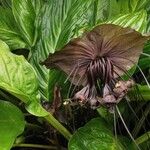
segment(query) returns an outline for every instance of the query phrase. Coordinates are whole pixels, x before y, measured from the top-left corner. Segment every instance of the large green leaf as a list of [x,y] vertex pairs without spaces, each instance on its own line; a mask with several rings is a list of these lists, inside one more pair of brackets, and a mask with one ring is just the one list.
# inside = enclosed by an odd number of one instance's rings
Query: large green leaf
[[[48,0],[50,1],[45,1],[41,8],[39,18],[38,17],[39,22],[35,21],[38,22],[39,34],[39,39],[36,44],[32,49],[32,55],[30,61],[31,63],[34,67],[38,75],[38,77],[40,84],[42,96],[46,99],[48,98],[47,96],[49,91],[48,90],[48,82],[51,83],[52,76],[51,73],[49,74],[47,69],[41,66],[39,66],[39,62],[42,61],[47,58],[49,53],[54,53],[55,50],[58,50],[66,44],[75,34],[76,28],[80,26],[82,26],[85,21],[83,18],[83,16],[86,12],[88,8],[93,1],[91,0],[62,0],[58,0],[52,1],[54,0]],[[50,74],[50,79],[49,77]]]
[[10,150],[17,136],[21,134],[24,131],[25,123],[24,117],[22,112],[14,105],[9,102],[4,101],[0,100],[0,150]]
[[131,13],[135,13],[146,9],[150,0],[142,0],[144,1],[138,0],[105,0],[95,0],[90,7],[89,11],[88,9],[88,14],[87,16],[89,20],[89,24],[88,25],[92,27],[99,23],[104,23],[102,22],[107,21],[113,18],[114,18],[115,21],[118,17],[118,15],[122,16]]
[[[9,48],[4,42],[0,41],[0,88],[5,90],[7,91],[21,100],[25,103],[26,103],[28,107],[27,107],[29,112],[34,114],[37,115],[45,115],[47,114],[42,108],[39,104],[38,84],[36,73],[31,65],[27,62],[23,56],[19,56],[15,55],[10,52]],[[34,105],[36,107],[30,107]]]
[[120,11],[116,0],[95,0],[94,3],[93,2],[88,10],[87,20],[89,20],[88,26],[92,27],[109,19],[110,18],[111,18],[119,14],[119,10]]
[[11,6],[11,0],[0,0],[0,5],[1,3],[2,7],[6,8],[10,8]]
[[[139,92],[141,95],[143,99],[141,100],[150,101],[150,93],[149,95],[150,91],[150,88],[146,85],[138,85],[138,88]],[[132,92],[132,91],[131,90],[131,92]]]
[[1,88],[6,90],[20,99],[26,103],[31,99],[36,99],[36,98],[38,94],[38,86],[36,74],[34,70],[31,66],[25,59],[23,56],[18,56],[11,53],[8,47],[4,42],[0,41],[0,86]]
[[111,20],[110,20],[106,23],[111,23],[125,27],[130,27],[142,33],[144,33],[146,31],[147,25],[147,12],[144,10],[142,10],[142,11],[134,13],[130,13],[125,15],[120,15]]
[[21,37],[16,26],[16,22],[14,21],[14,17],[13,17],[11,9],[7,8],[3,9],[5,8],[0,7],[0,17],[1,15],[0,24],[0,39],[6,42],[10,47],[12,49],[24,48],[27,45],[24,42],[24,41]]
[[125,150],[125,149],[122,145],[113,135],[109,127],[109,124],[104,121],[104,120],[100,118],[95,118],[97,119],[93,119],[89,122],[83,127],[82,127],[76,131],[69,142],[69,150]]
[[137,12],[143,9],[147,9],[146,8],[148,5],[150,1],[148,0],[118,0],[118,4],[120,8],[120,13],[124,14],[128,13]]
[[12,0],[12,8],[15,19],[17,23],[18,27],[20,30],[22,34],[22,39],[23,37],[26,42],[30,47],[34,44],[34,40],[36,40],[36,34],[35,29],[36,29],[34,24],[35,24],[36,13],[32,3],[32,0]]
[[132,11],[138,11],[147,7],[147,5],[149,5],[150,0],[141,0],[143,1],[139,0],[130,0],[129,3],[130,1],[130,5],[132,9]]
[[[150,68],[150,63],[149,65],[150,61],[150,57],[148,57],[140,59],[138,64],[141,69],[143,70],[147,68]],[[139,69],[136,70],[139,71]]]

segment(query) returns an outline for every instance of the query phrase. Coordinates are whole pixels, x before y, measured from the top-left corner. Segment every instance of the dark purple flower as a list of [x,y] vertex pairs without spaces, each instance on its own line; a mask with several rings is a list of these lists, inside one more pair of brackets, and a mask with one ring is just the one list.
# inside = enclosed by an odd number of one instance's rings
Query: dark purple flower
[[48,58],[41,64],[45,65],[48,68],[58,68],[65,72],[72,83],[76,85],[81,85],[84,87],[74,95],[73,99],[77,99],[83,103],[89,102],[92,106],[96,106],[100,104],[111,104],[119,102],[124,96],[127,92],[129,88],[133,85],[133,80],[126,81],[122,81],[121,76],[134,66],[138,61],[140,54],[142,51],[144,44],[148,39],[147,37],[143,36],[138,32],[132,29],[128,28],[124,28],[116,25],[110,24],[103,24],[96,27],[91,31],[85,34],[81,37],[74,39],[71,41],[63,48],[59,51],[55,52],[55,54],[50,54]]

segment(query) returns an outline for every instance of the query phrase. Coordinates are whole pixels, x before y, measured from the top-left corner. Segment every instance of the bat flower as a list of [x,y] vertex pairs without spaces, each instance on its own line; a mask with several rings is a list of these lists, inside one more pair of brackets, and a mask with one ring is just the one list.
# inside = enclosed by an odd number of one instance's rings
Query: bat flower
[[139,32],[129,28],[124,28],[116,25],[110,24],[103,24],[96,27],[89,32],[85,33],[82,37],[76,38],[71,41],[61,49],[61,50],[49,55],[49,56],[42,64],[49,68],[55,68],[60,69],[67,74],[68,78],[75,86],[82,87],[82,89],[75,94],[74,93],[73,99],[79,100],[79,102],[84,103],[89,103],[92,107],[99,106],[99,104],[112,104],[117,103],[124,97],[128,90],[133,84],[132,80],[125,81],[121,80],[121,76],[134,66],[138,61],[140,54],[142,51],[144,44],[148,39],[146,36],[142,36]]

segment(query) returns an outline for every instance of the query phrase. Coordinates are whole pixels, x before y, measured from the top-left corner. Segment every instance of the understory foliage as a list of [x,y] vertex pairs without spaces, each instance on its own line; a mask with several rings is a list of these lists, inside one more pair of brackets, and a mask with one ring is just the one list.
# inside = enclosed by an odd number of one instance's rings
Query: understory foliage
[[[50,56],[50,61],[55,60],[55,55],[62,52],[55,64],[64,62],[58,62],[62,59],[67,59],[63,53],[63,48],[72,40],[88,33],[97,27],[103,24],[113,24],[118,26],[122,29],[128,27],[134,29],[135,34],[143,35],[143,37],[150,37],[150,0],[0,0],[0,150],[4,150],[29,149],[29,146],[33,150],[42,149],[46,149],[93,150],[133,150],[139,149],[146,150],[150,149],[150,124],[149,120],[150,114],[150,58],[150,40],[145,44],[140,56],[138,63],[133,66],[124,74],[119,74],[121,78],[126,81],[130,79],[134,80],[135,85],[123,98],[115,107],[113,111],[104,106],[93,109],[83,104],[74,104],[71,99],[73,94],[76,93],[83,88],[70,81],[66,75],[65,68],[61,69],[55,67],[48,69],[40,64]],[[100,73],[104,73],[104,68],[108,65],[103,65],[103,69]],[[127,56],[134,55],[133,51]],[[106,76],[102,75],[104,80]],[[100,62],[104,61],[101,58]],[[101,88],[101,84],[98,86]]]

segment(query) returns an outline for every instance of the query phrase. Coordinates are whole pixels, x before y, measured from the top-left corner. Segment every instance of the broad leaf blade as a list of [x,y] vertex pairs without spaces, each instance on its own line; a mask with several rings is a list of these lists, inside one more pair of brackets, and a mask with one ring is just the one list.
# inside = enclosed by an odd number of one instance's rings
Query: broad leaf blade
[[82,149],[91,150],[125,150],[124,148],[118,140],[116,140],[111,131],[108,125],[104,120],[100,118],[95,118],[97,119],[93,119],[89,122],[83,127],[78,130],[72,137],[69,143],[69,150],[84,150]]
[[142,9],[146,9],[146,8],[148,5],[150,1],[148,0],[128,0],[122,1],[124,0],[118,0],[118,2],[120,9],[120,13],[123,14],[135,12],[141,11]]
[[55,51],[56,50],[62,47],[68,42],[73,35],[74,33],[74,31],[73,30],[77,27],[76,26],[81,24],[83,20],[82,16],[86,10],[87,10],[90,5],[92,1],[90,0],[85,0],[87,1],[81,0],[64,0],[66,1],[60,0],[54,0],[56,1],[50,0],[44,4],[41,10],[41,17],[39,20],[39,25],[41,33],[41,40],[47,55],[50,53],[54,53]]
[[15,55],[10,52],[8,47],[4,42],[0,41],[0,86],[1,88],[6,90],[20,99],[26,103],[31,99],[36,99],[36,97],[38,94],[38,86],[36,74],[34,70],[31,65],[27,62],[23,56],[19,56]]
[[10,150],[17,136],[21,134],[24,131],[25,123],[24,117],[22,112],[15,106],[9,102],[4,101],[0,100],[0,150]]
[[107,20],[113,16],[113,17],[117,15],[118,15],[119,11],[119,9],[118,9],[116,0],[95,0],[94,3],[93,2],[88,10],[87,20],[89,20],[88,26],[92,27],[95,26],[99,23],[103,22]]
[[1,3],[2,7],[7,8],[11,8],[11,0],[0,0],[0,5]]
[[111,23],[125,27],[130,27],[142,33],[144,33],[146,31],[147,23],[147,12],[144,10],[142,10],[142,11],[134,13],[130,13],[125,15],[120,15],[109,21],[107,22],[110,23]]
[[32,46],[34,42],[35,38],[35,28],[34,24],[36,16],[36,14],[31,0],[12,0],[12,8],[15,19],[22,34],[22,38],[24,38],[24,39],[29,46]]
[[26,44],[25,44],[23,39],[21,37],[17,28],[16,27],[16,21],[15,23],[14,18],[12,14],[11,9],[7,8],[3,9],[5,8],[0,7],[0,12],[1,16],[0,23],[0,39],[4,41],[9,45],[11,49],[14,49],[25,48]]
[[[150,93],[149,95],[150,91],[150,88],[146,85],[138,85],[138,89],[140,94],[141,94],[142,98],[142,100],[146,101],[150,101]],[[132,93],[132,89],[131,92],[132,96],[133,94]]]
[[[25,103],[26,103],[29,108],[33,108],[32,109],[28,109],[30,113],[32,113],[36,115],[46,115],[47,113],[40,105],[38,89],[38,83],[36,74],[32,66],[27,62],[23,56],[18,56],[11,53],[8,47],[4,42],[0,41],[0,88],[1,88],[7,91],[21,100]],[[34,105],[37,107],[32,107],[29,105]]]

